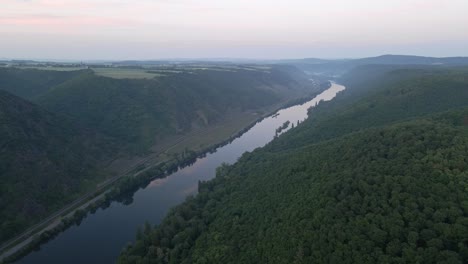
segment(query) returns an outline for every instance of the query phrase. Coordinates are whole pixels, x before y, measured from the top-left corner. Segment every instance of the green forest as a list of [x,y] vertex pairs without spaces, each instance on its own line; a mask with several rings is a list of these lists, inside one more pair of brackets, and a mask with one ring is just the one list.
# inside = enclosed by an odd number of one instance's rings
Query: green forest
[[111,156],[115,146],[104,137],[78,126],[74,123],[62,118],[18,97],[0,90],[0,216],[0,242],[25,229],[28,225],[65,205],[83,191],[91,188],[108,176],[105,171],[99,168],[98,164],[105,161]]
[[90,69],[71,71],[59,71],[39,69],[0,68],[0,243],[5,241],[83,195],[96,189],[99,183],[116,175],[106,168],[115,158],[147,155],[152,146],[163,141],[166,137],[185,134],[195,128],[206,127],[217,124],[232,112],[265,111],[274,106],[315,93],[320,88],[312,85],[302,72],[291,66],[268,66],[269,71],[257,71],[240,68],[235,71],[206,70],[194,72],[182,71],[151,79],[117,79],[99,76]]
[[265,147],[243,155],[236,164],[218,167],[216,179],[199,183],[199,193],[172,210],[159,226],[146,225],[137,232],[136,241],[122,251],[117,263],[468,263],[468,69],[462,67],[358,66],[339,80],[348,88],[334,100],[320,105],[310,112],[307,120],[274,140]]

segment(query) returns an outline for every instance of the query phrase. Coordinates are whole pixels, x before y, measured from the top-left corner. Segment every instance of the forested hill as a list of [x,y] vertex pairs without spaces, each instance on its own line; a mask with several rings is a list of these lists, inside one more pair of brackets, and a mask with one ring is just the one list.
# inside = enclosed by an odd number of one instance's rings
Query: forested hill
[[24,69],[0,67],[0,89],[4,90],[28,100],[32,100],[45,93],[51,88],[64,82],[85,72],[84,70],[74,71],[60,71],[32,69]]
[[417,67],[426,66],[436,66],[441,68],[445,67],[462,66],[468,66],[468,57],[442,57],[444,58],[403,55],[383,55],[381,56],[364,58],[352,59],[330,60],[308,59],[288,61],[288,62],[296,65],[301,68],[311,72],[333,75],[341,75],[347,73],[348,71],[360,66],[367,65],[392,65],[419,66]]
[[328,139],[375,126],[379,126],[433,113],[444,111],[460,107],[468,106],[468,81],[467,76],[468,68],[439,69],[435,68],[416,69],[412,68],[403,68],[396,66],[365,66],[354,69],[340,80],[347,85],[347,90],[335,99],[311,112],[308,121],[303,124],[304,128],[291,131],[290,136],[280,138],[272,144],[272,148],[283,149]]
[[104,170],[96,168],[100,161],[104,161],[112,156],[112,144],[107,144],[104,139],[89,131],[82,129],[71,122],[44,110],[33,104],[6,92],[0,90],[0,226],[0,242],[23,230],[29,225],[46,216],[50,212],[59,208],[74,199],[76,195],[104,178]]
[[311,83],[301,83],[277,69],[277,73],[247,70],[227,71],[204,70],[193,73],[189,72],[178,73],[147,80],[129,79],[114,79],[95,75],[91,73],[82,75],[56,87],[38,99],[37,102],[51,111],[64,113],[78,120],[88,126],[94,127],[105,134],[117,138],[121,141],[146,146],[156,143],[166,136],[188,132],[195,127],[205,127],[221,120],[230,112],[242,112],[256,110],[284,101],[286,97],[296,98],[315,91]]
[[118,263],[437,263],[468,263],[468,110],[468,69],[458,68],[439,70],[391,70],[383,72],[379,79],[355,82],[348,76],[348,89],[335,101],[321,105],[311,113],[311,118],[263,148],[244,154],[236,164],[219,168],[216,179],[199,185],[199,194],[171,211],[159,227],[153,228],[147,227],[137,235],[137,241],[122,252]]
[[101,76],[90,70],[84,70],[69,72],[41,70],[0,68],[0,76],[6,77],[0,80],[0,88],[27,99],[29,99],[52,112],[59,113],[75,120],[123,143],[131,145],[141,150],[159,142],[169,135],[182,134],[196,128],[205,127],[219,122],[229,114],[238,114],[248,111],[262,111],[267,107],[309,95],[319,90],[318,86],[311,82],[307,76],[296,68],[285,65],[275,65],[257,68],[249,67],[219,68],[194,68],[159,71],[157,77],[148,79],[125,78],[119,79]]
[[[61,71],[42,69],[24,69],[0,67],[0,242],[3,242],[83,195],[95,190],[104,180],[121,175],[132,167],[124,165],[108,173],[111,162],[143,157],[151,151],[151,147],[171,137],[176,138],[195,130],[221,124],[224,119],[234,120],[248,114],[251,120],[236,123],[238,131],[253,120],[293,99],[303,98],[319,91],[318,83],[311,82],[308,76],[293,67],[287,66],[232,67],[227,69],[218,67],[163,70],[150,79],[124,78],[112,78],[100,75],[98,70]],[[104,68],[105,72],[110,72],[117,76],[126,71],[137,76],[149,74],[146,70]],[[207,141],[207,145],[220,143]]]

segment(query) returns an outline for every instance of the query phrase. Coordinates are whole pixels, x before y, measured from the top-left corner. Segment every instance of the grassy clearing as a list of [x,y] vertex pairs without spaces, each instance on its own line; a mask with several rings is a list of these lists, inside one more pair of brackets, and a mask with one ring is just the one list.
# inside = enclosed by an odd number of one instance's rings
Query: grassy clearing
[[15,66],[15,68],[24,69],[35,69],[39,70],[58,71],[72,71],[83,70],[87,68],[85,67],[62,67],[44,66]]
[[117,68],[92,68],[93,71],[98,75],[118,79],[150,79],[162,76],[164,76],[165,75],[161,73],[157,73],[153,71],[149,73],[148,69],[137,69]]

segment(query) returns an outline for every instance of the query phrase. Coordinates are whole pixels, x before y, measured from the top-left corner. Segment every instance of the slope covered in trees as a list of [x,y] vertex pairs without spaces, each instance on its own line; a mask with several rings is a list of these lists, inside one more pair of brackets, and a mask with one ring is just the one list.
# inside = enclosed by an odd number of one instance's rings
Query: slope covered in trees
[[288,75],[280,70],[268,73],[249,70],[238,70],[233,72],[209,70],[204,70],[193,73],[187,72],[179,73],[148,80],[128,79],[115,79],[98,76],[92,73],[82,75],[55,87],[37,100],[39,104],[54,112],[64,113],[76,119],[87,126],[95,128],[107,135],[117,138],[121,141],[146,146],[156,143],[167,135],[178,134],[189,131],[194,127],[204,127],[215,123],[223,119],[231,111],[243,112],[249,110],[257,110],[283,101],[288,97],[294,98],[312,92],[310,82],[308,87],[303,83],[299,83]]
[[319,106],[308,120],[263,148],[245,154],[236,164],[219,168],[215,179],[199,185],[199,194],[171,211],[159,227],[153,229],[148,226],[137,235],[137,241],[122,252],[118,263],[412,263],[466,263],[468,259],[468,115],[468,84],[466,68],[446,70],[391,70],[380,77],[381,82],[360,82],[360,87],[353,87],[353,82],[348,79],[348,89],[339,100]]
[[414,66],[418,67],[423,66],[435,66],[435,65],[443,67],[448,66],[448,67],[468,65],[468,57],[445,57],[441,58],[435,57],[429,57],[405,55],[381,55],[383,56],[353,59],[329,60],[307,59],[288,61],[288,63],[291,63],[301,68],[314,73],[323,73],[331,75],[341,75],[346,73],[356,67],[367,65],[396,65]]
[[86,71],[53,71],[34,69],[24,69],[0,67],[0,89],[7,91],[13,94],[28,100],[33,100],[39,96],[47,92],[49,89],[85,72]]
[[306,96],[318,90],[304,73],[291,66],[267,66],[262,69],[244,67],[234,68],[230,70],[215,68],[177,70],[166,72],[164,76],[151,79],[117,79],[96,75],[92,70],[66,71],[55,71],[28,69],[0,68],[0,88],[38,104],[53,112],[68,116],[83,125],[94,129],[125,144],[133,145],[139,149],[144,149],[160,141],[169,135],[186,133],[194,128],[205,127],[217,123],[230,114],[261,110],[288,100]]
[[400,121],[416,117],[460,107],[467,106],[468,98],[468,81],[466,77],[468,73],[468,68],[455,68],[449,69],[427,68],[423,69],[407,68],[401,68],[401,66],[366,66],[355,69],[340,79],[348,88],[343,94],[332,101],[316,109],[310,113],[308,122],[303,123],[304,129],[291,131],[290,136],[280,138],[271,145],[277,148],[282,149],[312,143],[346,134],[352,132],[372,127]]
[[73,123],[44,110],[37,106],[13,95],[0,90],[0,226],[0,242],[19,232],[32,223],[46,216],[50,212],[59,208],[72,200],[78,194],[101,180],[106,176],[104,171],[96,166],[111,156],[112,146],[103,138],[90,131],[84,130]]
[[7,240],[85,193],[94,190],[107,176],[116,176],[115,170],[110,174],[107,167],[114,159],[132,157],[136,150],[139,155],[166,137],[185,133],[195,128],[212,126],[232,113],[261,112],[280,105],[288,100],[303,97],[318,90],[305,75],[293,67],[276,66],[258,70],[219,71],[206,69],[190,72],[173,73],[156,79],[114,79],[96,75],[92,70],[62,71],[8,68],[0,68],[0,242]]

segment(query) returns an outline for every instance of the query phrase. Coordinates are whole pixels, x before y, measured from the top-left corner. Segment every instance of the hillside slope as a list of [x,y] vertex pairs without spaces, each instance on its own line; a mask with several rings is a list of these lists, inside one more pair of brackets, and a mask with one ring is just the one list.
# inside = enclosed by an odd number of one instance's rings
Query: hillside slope
[[291,73],[278,67],[272,69],[268,72],[247,70],[240,69],[235,71],[200,70],[195,72],[182,72],[152,79],[115,79],[99,76],[92,73],[83,74],[51,89],[35,101],[50,111],[62,113],[68,115],[86,126],[95,128],[102,133],[126,143],[136,145],[142,149],[159,142],[168,135],[183,134],[195,128],[205,127],[217,123],[231,113],[242,113],[248,111],[256,111],[290,99],[303,97],[318,90],[309,80],[305,81],[295,77],[291,77]]
[[342,94],[332,101],[316,109],[310,113],[308,122],[303,124],[306,128],[299,130],[293,130],[288,138],[280,138],[271,145],[275,148],[283,149],[321,141],[371,127],[383,125],[429,114],[466,106],[468,101],[468,68],[432,69],[401,68],[401,66],[367,66],[354,69],[340,80],[348,87]]
[[351,85],[343,107],[335,102],[323,105],[304,123],[275,140],[264,148],[245,154],[236,164],[219,168],[216,179],[199,185],[200,193],[172,211],[160,226],[140,233],[135,244],[126,248],[119,259],[119,263],[143,263],[150,260],[156,263],[432,263],[466,263],[468,259],[468,110],[468,88],[465,70],[456,69],[448,72],[436,71],[406,75],[407,71],[386,73],[382,79],[391,78],[399,80],[381,85],[372,84],[355,95]]
[[[233,71],[207,69],[182,72],[155,79],[116,79],[99,76],[90,70],[72,71],[73,72],[7,68],[0,68],[0,242],[7,240],[85,193],[95,190],[96,186],[110,176],[109,169],[116,176],[138,164],[138,158],[145,159],[151,145],[164,141],[168,136],[175,138],[190,131],[211,126],[231,116],[249,114],[254,118],[292,99],[302,98],[319,90],[319,86],[315,85],[302,73],[293,67],[283,66],[279,67],[265,67],[260,70],[244,69]],[[116,163],[122,165],[116,169],[110,165]],[[243,129],[239,123],[233,130]],[[206,145],[220,142],[211,142],[207,138]],[[155,158],[147,163],[161,161]],[[6,91],[17,94],[20,98]]]
[[7,91],[13,94],[28,100],[32,100],[45,93],[51,88],[64,82],[72,78],[80,75],[87,71],[83,70],[75,71],[56,71],[50,70],[28,69],[8,68],[0,67],[0,89]]
[[415,66],[419,67],[424,66],[436,66],[441,68],[448,67],[468,65],[468,57],[441,57],[443,58],[403,55],[383,55],[381,56],[364,58],[354,59],[329,60],[306,59],[288,62],[308,71],[315,73],[320,73],[331,76],[344,74],[357,67],[365,65],[396,65]]
[[112,144],[108,144],[104,139],[89,131],[83,129],[68,121],[42,109],[35,105],[8,93],[0,90],[0,217],[1,221],[0,232],[0,242],[21,231],[26,227],[69,202],[81,192],[103,179],[106,175],[97,166],[108,158],[112,152]]

